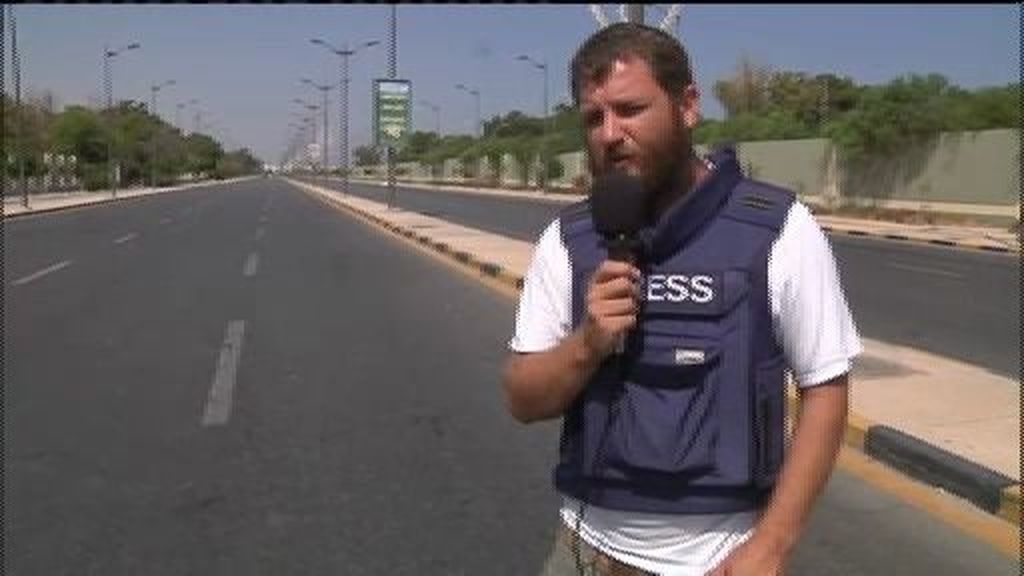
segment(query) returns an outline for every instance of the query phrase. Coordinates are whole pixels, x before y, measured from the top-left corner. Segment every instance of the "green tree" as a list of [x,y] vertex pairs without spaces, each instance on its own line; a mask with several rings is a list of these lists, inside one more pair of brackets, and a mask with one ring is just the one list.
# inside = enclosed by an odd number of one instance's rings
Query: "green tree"
[[216,179],[234,178],[245,175],[254,174],[262,170],[262,163],[254,157],[248,149],[244,148],[223,154],[217,161],[217,166],[214,173]]
[[433,165],[439,164],[448,159],[461,157],[463,152],[475,144],[476,140],[472,136],[464,135],[447,135],[440,139],[439,144],[423,156],[423,161]]
[[434,147],[438,146],[441,140],[439,136],[433,132],[415,131],[410,134],[406,146],[399,153],[397,157],[399,162],[417,161]]
[[162,127],[157,134],[154,144],[158,153],[155,158],[157,183],[161,186],[173,185],[183,173],[188,172],[188,154],[185,140],[177,130]]
[[754,63],[750,58],[744,56],[739,63],[736,72],[730,77],[716,81],[713,86],[713,93],[722,105],[728,117],[748,113],[758,113],[769,106],[768,89],[772,74],[767,66]]
[[33,177],[44,173],[43,154],[49,150],[49,128],[53,121],[53,115],[39,98],[24,99],[18,107],[11,98],[3,95],[4,119],[3,123],[4,135],[4,154],[9,160],[7,167],[8,176],[13,177],[19,175],[18,158],[23,162],[25,177]]
[[1019,128],[1021,124],[1020,84],[1012,84],[1007,86],[983,88],[973,92],[953,88],[943,103],[943,114],[946,119],[945,131],[972,131],[1005,128]]
[[492,137],[499,138],[523,136],[540,136],[544,130],[544,123],[542,118],[528,116],[517,110],[514,110],[503,116],[500,115],[484,122],[483,133],[484,138]]
[[380,164],[380,155],[376,147],[370,146],[359,146],[354,149],[355,160],[356,166],[370,166]]
[[66,109],[55,120],[52,126],[50,139],[56,152],[63,154],[70,154],[76,156],[79,164],[97,164],[106,162],[107,155],[106,142],[108,135],[100,116],[93,111],[81,106],[71,106]]
[[207,135],[198,133],[192,133],[185,139],[185,149],[187,158],[186,167],[188,171],[197,174],[213,174],[223,154],[221,147],[214,139]]
[[855,161],[878,155],[894,154],[934,137],[946,128],[949,117],[947,113],[950,100],[960,97],[957,90],[941,75],[933,74],[927,76],[913,75],[898,78],[885,85],[869,87],[864,90],[856,108],[829,125],[828,135],[838,146],[847,159]]

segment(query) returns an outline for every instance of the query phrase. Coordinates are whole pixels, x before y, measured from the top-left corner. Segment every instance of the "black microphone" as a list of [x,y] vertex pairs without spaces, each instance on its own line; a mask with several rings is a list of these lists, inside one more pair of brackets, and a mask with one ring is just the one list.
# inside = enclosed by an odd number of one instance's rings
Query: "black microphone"
[[637,234],[645,225],[647,206],[647,194],[641,179],[623,172],[613,172],[596,180],[592,188],[590,197],[592,214],[596,230],[605,240],[611,260],[635,263],[637,259]]
[[[590,199],[592,215],[596,231],[604,238],[610,260],[632,263],[637,263],[639,245],[637,235],[644,226],[648,204],[647,192],[641,179],[623,172],[613,172],[597,179],[592,187]],[[617,352],[621,354],[625,346],[625,337],[619,341]]]

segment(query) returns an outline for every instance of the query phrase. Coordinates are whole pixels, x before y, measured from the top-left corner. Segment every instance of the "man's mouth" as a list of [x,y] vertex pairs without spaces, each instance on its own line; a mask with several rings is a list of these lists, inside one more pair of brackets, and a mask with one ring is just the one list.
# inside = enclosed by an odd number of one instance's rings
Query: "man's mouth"
[[632,157],[628,156],[615,156],[610,159],[612,166],[618,169],[624,169],[632,165]]

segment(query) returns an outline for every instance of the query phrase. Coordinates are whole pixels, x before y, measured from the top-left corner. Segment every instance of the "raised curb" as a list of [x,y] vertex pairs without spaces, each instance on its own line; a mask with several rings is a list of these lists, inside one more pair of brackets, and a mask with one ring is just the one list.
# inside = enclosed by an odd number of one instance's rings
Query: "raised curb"
[[[844,439],[845,445],[889,466],[915,480],[960,496],[987,512],[1017,525],[1021,525],[1020,493],[1022,484],[1018,481],[917,438],[885,425],[877,423],[851,411],[848,415]],[[335,205],[375,223],[400,236],[415,238],[419,243],[429,246],[460,266],[469,267],[518,290],[522,288],[522,277],[493,263],[479,260],[464,252],[454,252],[445,244],[437,242],[412,230],[388,223],[371,214],[336,200],[333,194],[321,194]],[[792,385],[787,390],[787,406],[790,414],[797,414],[799,407],[799,397]],[[303,182],[305,186],[323,189]]]
[[[827,232],[919,244],[923,243],[951,247],[987,251],[997,253],[1020,253],[1020,248],[968,241],[958,241],[915,237],[911,235],[862,229],[852,229],[821,224],[821,228]],[[503,190],[499,188],[473,187],[464,187],[417,182],[397,181],[396,184],[406,187],[421,189],[440,189],[480,195],[500,195]],[[524,194],[506,195],[510,197],[525,198],[536,201],[569,203],[577,201],[580,197],[556,193],[543,196],[529,196]],[[387,185],[378,181],[358,179],[350,179],[351,183],[367,184],[379,186]]]
[[204,182],[190,185],[141,194],[126,196],[109,197],[96,200],[36,209],[31,208],[27,211],[14,213],[2,212],[2,219],[16,219],[24,217],[55,212],[65,210],[84,208],[111,203],[148,198],[168,193],[200,188],[211,185],[232,183],[247,179],[243,178]]
[[974,242],[961,242],[943,239],[919,238],[902,234],[894,234],[869,230],[838,228],[833,226],[819,224],[822,230],[835,234],[844,234],[854,236],[877,238],[919,244],[923,243],[958,248],[962,248],[1000,253],[1019,253],[1019,250],[1008,246],[999,246]]

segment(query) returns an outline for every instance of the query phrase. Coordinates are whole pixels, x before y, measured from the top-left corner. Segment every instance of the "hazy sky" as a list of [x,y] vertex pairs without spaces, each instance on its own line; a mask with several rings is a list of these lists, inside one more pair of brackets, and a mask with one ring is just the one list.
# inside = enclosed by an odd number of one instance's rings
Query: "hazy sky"
[[[370,142],[371,79],[386,76],[389,7],[380,5],[183,5],[15,5],[24,92],[53,91],[60,105],[102,101],[102,50],[106,42],[113,48],[137,41],[143,46],[114,59],[114,97],[149,101],[149,86],[174,78],[178,84],[160,91],[157,111],[173,123],[176,104],[196,97],[205,115],[231,147],[246,146],[267,162],[277,162],[292,132],[287,125],[299,108],[293,97],[319,104],[321,93],[298,81],[302,77],[336,85],[340,77],[339,58],[308,40],[318,36],[334,44],[382,41],[351,59],[350,147]],[[721,117],[722,109],[711,93],[712,82],[733,72],[743,54],[774,68],[847,75],[860,83],[881,83],[906,73],[940,73],[965,89],[1019,82],[1021,10],[1018,5],[777,6],[685,5],[677,32],[690,53],[708,117]],[[517,109],[538,115],[542,108],[542,73],[514,57],[521,53],[550,63],[550,104],[568,101],[567,66],[576,47],[598,26],[586,5],[398,5],[398,76],[412,81],[414,97],[440,105],[443,133],[472,133],[474,118],[473,97],[454,88],[456,82],[480,89],[483,118]],[[434,129],[433,111],[417,104],[413,118],[416,129]],[[328,106],[332,141],[338,124],[338,98],[335,90]],[[9,63],[5,61],[5,87],[11,91]],[[661,18],[657,8],[648,8],[648,21]],[[604,10],[617,20],[617,5],[607,4]]]

